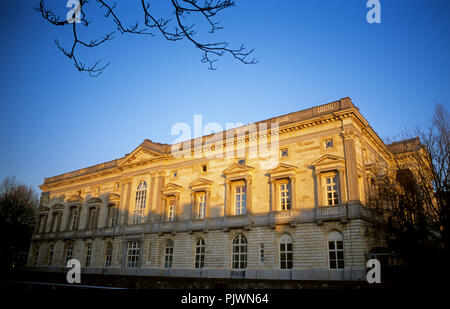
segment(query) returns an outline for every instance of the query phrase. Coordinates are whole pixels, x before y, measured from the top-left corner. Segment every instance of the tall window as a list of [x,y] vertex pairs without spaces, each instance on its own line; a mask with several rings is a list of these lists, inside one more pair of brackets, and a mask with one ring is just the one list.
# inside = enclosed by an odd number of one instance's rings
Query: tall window
[[97,228],[96,227],[96,217],[97,211],[96,207],[91,207],[90,209],[89,207],[89,212],[88,216],[89,216],[87,229],[89,230]]
[[139,184],[136,191],[135,207],[134,211],[133,224],[140,224],[143,222],[144,212],[146,204],[147,186],[146,182],[142,180]]
[[330,205],[335,205],[339,204],[339,197],[337,179],[338,179],[337,175],[334,175],[330,176],[326,176],[325,179],[326,191],[326,195],[327,205],[332,206]]
[[173,255],[173,242],[170,240],[168,240],[166,244],[165,250],[164,263],[164,267],[166,268],[170,268],[172,267]]
[[55,212],[54,214],[53,212],[53,219],[52,223],[51,232],[57,232],[59,218],[60,214],[59,212]]
[[39,256],[39,253],[40,247],[37,245],[35,248],[33,260],[33,265],[37,265]]
[[78,215],[78,208],[76,207],[72,207],[70,210],[70,217],[69,226],[69,230],[72,231],[76,230],[77,219]]
[[66,266],[68,261],[72,259],[73,251],[73,244],[74,243],[70,242],[68,243],[67,243],[66,247],[65,262],[64,266]]
[[247,213],[246,212],[246,186],[244,185],[240,185],[242,186],[236,186],[235,189],[235,215],[239,215]]
[[293,258],[292,243],[292,239],[290,235],[284,234],[280,239],[280,268],[283,269],[292,269],[293,265]]
[[340,232],[334,231],[328,235],[328,243],[329,263],[330,269],[344,269],[345,265],[344,256],[344,247],[343,236]]
[[52,265],[54,252],[54,246],[55,245],[51,244],[49,249],[48,264],[49,266]]
[[204,240],[200,238],[196,243],[196,247],[195,264],[195,268],[202,268],[204,267],[205,255],[205,242]]
[[290,191],[290,183],[286,182],[287,183],[281,183],[279,186],[279,199],[280,209],[283,210],[287,210],[291,209],[291,205],[290,196],[291,192]]
[[264,245],[265,244],[260,244],[260,262],[263,263],[264,263],[265,256]]
[[168,200],[167,215],[167,221],[169,222],[173,222],[175,219],[175,210],[176,204],[175,206],[176,201],[175,198],[172,198]]
[[197,203],[197,219],[203,219],[205,218],[206,210],[206,197],[204,192],[198,194]]
[[115,205],[110,205],[108,209],[108,214],[107,227],[111,227],[115,226],[116,222],[117,214],[117,207],[116,209]]
[[245,237],[243,235],[239,234],[233,241],[232,248],[232,268],[235,269],[245,269],[247,266],[247,241]]
[[130,268],[138,268],[139,266],[140,252],[140,242],[130,242],[128,243],[127,254],[127,267]]
[[92,251],[92,243],[88,243],[86,246],[86,250],[85,265],[87,267],[89,267],[91,263]]
[[111,243],[109,241],[106,245],[105,256],[105,268],[107,268],[111,266],[113,250],[113,247]]

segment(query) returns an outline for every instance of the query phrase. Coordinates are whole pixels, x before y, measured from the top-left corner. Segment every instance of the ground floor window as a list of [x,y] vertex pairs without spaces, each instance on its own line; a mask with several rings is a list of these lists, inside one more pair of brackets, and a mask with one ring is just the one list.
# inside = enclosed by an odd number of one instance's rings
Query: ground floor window
[[170,268],[172,267],[173,257],[173,242],[170,240],[168,240],[165,248],[164,265],[165,268]]
[[128,243],[127,252],[127,268],[137,268],[139,267],[140,253],[140,242],[130,242]]
[[292,242],[292,238],[290,235],[284,234],[280,239],[280,268],[283,269],[292,269],[293,265],[293,257]]
[[328,247],[329,261],[329,265],[330,269],[344,269],[345,265],[344,256],[344,245],[343,236],[340,232],[336,231],[332,231],[328,236]]
[[239,234],[233,241],[232,248],[232,268],[235,269],[243,269],[247,268],[247,241],[245,237],[243,235]]
[[197,241],[196,246],[195,267],[196,268],[202,268],[204,267],[205,255],[205,241],[201,238]]

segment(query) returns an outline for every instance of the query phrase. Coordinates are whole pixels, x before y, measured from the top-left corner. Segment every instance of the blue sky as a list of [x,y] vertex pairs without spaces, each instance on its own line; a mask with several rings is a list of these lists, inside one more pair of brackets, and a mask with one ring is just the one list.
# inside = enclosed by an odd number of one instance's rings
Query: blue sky
[[[210,39],[219,41],[226,40],[236,47],[242,44],[255,49],[254,55],[260,62],[255,65],[244,65],[228,57],[219,58],[217,71],[210,71],[200,60],[202,54],[187,42],[167,42],[156,31],[154,36],[120,36],[100,48],[80,53],[81,60],[89,62],[99,58],[112,63],[101,76],[94,78],[75,70],[70,60],[58,50],[53,42],[56,37],[64,44],[70,44],[70,36],[66,30],[52,26],[32,9],[38,5],[38,0],[5,0],[0,2],[0,177],[15,176],[21,181],[36,187],[47,177],[121,157],[132,150],[146,138],[159,142],[171,143],[176,137],[170,134],[172,125],[179,121],[193,125],[194,114],[201,114],[204,122],[218,122],[224,127],[227,121],[248,123],[311,107],[349,96],[381,137],[394,136],[417,125],[425,126],[431,118],[435,102],[450,106],[450,2],[446,0],[421,1],[381,0],[381,24],[369,24],[366,20],[366,0],[294,0],[278,1],[237,0],[237,5],[219,14],[217,18],[225,28]],[[136,22],[134,1],[117,1],[125,20]],[[112,25],[103,23],[95,15],[91,20],[96,31]],[[65,17],[65,1],[54,2]],[[157,0],[156,9],[163,10],[162,0]]]

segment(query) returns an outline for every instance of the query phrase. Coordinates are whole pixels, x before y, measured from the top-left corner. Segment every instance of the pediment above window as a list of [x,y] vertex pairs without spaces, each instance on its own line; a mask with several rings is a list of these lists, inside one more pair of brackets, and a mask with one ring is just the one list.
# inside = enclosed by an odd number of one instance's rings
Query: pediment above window
[[85,200],[80,196],[76,195],[73,195],[71,196],[67,199],[68,204],[69,203],[81,203]]
[[173,183],[169,183],[165,185],[164,185],[162,189],[161,190],[164,196],[165,195],[179,195],[183,189],[183,187],[179,185]]
[[101,204],[103,202],[100,198],[94,197],[90,197],[92,198],[88,199],[87,204]]
[[40,206],[38,210],[38,213],[43,214],[41,213],[46,213],[50,211],[50,208],[47,206]]
[[54,205],[53,204],[52,209],[54,211],[63,210],[65,208],[63,204],[58,203]]
[[279,163],[278,165],[271,169],[266,172],[273,178],[287,177],[291,175],[294,175],[297,168],[297,166],[287,164],[283,163]]
[[223,173],[226,177],[227,181],[232,180],[234,180],[242,178],[250,178],[254,168],[248,165],[236,163],[234,164],[233,164],[223,171]]
[[120,195],[114,193],[110,193],[108,197],[108,201],[111,202],[119,202],[120,200]]
[[210,188],[213,183],[214,182],[203,178],[197,178],[197,179],[190,183],[189,185],[191,189],[195,191],[202,190],[206,190]]
[[344,158],[337,156],[329,154],[325,154],[311,163],[312,167],[313,165],[316,171],[330,170],[333,169],[341,170],[344,168],[345,160]]

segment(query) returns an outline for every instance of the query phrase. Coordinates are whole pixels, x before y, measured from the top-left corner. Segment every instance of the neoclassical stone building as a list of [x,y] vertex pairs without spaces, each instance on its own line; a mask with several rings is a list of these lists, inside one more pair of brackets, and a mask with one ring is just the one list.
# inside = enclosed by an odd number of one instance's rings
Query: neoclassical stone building
[[348,97],[337,101],[173,145],[161,144],[146,140],[130,153],[119,159],[44,179],[39,214],[29,253],[28,266],[37,270],[64,271],[66,262],[74,257],[81,262],[83,273],[125,274],[156,276],[322,280],[365,280],[366,264],[372,244],[366,235],[368,213],[366,205],[371,193],[376,166],[388,166],[394,155],[374,131]]

